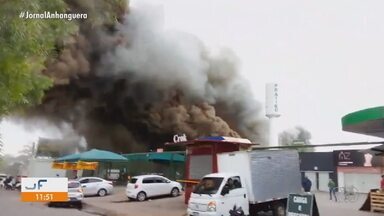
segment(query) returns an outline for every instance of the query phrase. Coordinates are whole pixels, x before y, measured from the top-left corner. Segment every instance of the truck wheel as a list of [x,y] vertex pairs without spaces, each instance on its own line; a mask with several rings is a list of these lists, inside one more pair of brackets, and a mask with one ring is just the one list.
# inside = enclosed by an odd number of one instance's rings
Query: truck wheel
[[284,204],[279,202],[274,204],[273,205],[273,216],[285,216],[286,214],[286,208]]

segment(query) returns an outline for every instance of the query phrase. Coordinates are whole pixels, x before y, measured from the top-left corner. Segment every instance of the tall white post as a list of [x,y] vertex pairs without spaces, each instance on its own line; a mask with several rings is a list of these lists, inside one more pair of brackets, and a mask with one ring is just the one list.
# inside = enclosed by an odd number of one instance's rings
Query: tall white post
[[278,84],[274,83],[270,83],[266,84],[266,115],[269,119],[269,141],[268,145],[271,146],[277,146],[279,145],[278,140],[278,132],[276,129],[276,121],[277,119],[280,115],[278,107]]
[[269,146],[279,146],[278,134],[276,125],[277,121],[277,119],[275,118],[269,118]]

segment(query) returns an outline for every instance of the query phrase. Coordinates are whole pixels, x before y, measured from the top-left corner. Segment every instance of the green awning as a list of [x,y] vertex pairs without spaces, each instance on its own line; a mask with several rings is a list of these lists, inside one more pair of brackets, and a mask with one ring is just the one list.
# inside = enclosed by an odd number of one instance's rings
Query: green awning
[[77,161],[77,157],[78,159],[80,155],[80,153],[74,153],[76,154],[72,154],[61,157],[55,160],[55,162],[65,162],[65,161],[69,162],[73,161]]
[[149,156],[147,154],[149,153],[135,153],[133,154],[125,154],[121,155],[123,156],[130,161],[147,161]]
[[180,154],[176,154],[168,153],[164,152],[166,153],[156,154],[150,154],[149,159],[152,160],[167,161],[171,161],[184,162],[185,160],[185,156]]
[[168,161],[183,162],[185,161],[185,157],[184,154],[172,152],[160,152],[162,153],[155,152],[152,152],[148,153],[140,153],[126,154],[122,155],[129,160],[132,161],[147,161],[151,160],[156,161]]
[[381,107],[376,107],[362,110],[345,115],[342,119],[342,129],[345,131],[374,136],[384,138],[384,106],[379,106]]

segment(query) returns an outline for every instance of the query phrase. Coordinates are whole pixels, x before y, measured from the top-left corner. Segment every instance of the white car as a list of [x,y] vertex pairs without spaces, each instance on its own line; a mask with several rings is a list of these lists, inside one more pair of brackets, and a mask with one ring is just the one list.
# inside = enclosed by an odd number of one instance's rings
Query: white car
[[113,183],[112,181],[108,181],[104,179],[96,177],[83,177],[78,180],[81,184],[83,191],[84,195],[86,196],[90,196],[97,195],[102,197],[113,192]]
[[136,176],[131,178],[127,185],[126,190],[126,196],[130,199],[135,199],[139,201],[143,201],[150,197],[160,196],[165,195],[169,195],[174,197],[179,195],[182,188],[181,184],[158,175],[142,175],[140,176]]
[[73,205],[78,208],[81,209],[82,207],[82,201],[84,197],[83,191],[81,186],[80,182],[72,180],[69,180],[68,183],[68,201],[66,202],[52,202],[48,203],[48,206],[51,207],[59,205]]

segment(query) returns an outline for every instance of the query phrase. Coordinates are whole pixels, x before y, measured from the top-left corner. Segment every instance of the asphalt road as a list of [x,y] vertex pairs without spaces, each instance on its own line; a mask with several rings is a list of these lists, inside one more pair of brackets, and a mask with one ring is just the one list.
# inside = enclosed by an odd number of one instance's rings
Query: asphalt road
[[19,191],[6,191],[0,188],[0,215],[3,216],[89,216],[94,215],[72,208],[51,208],[47,207],[44,203],[34,203],[20,202]]
[[[104,197],[88,197],[83,201],[87,204],[84,209],[80,211],[72,208],[49,208],[43,203],[27,203],[19,201],[19,192],[15,191],[10,191],[0,190],[0,215],[3,216],[90,216],[94,215],[107,216],[156,216],[160,215],[175,216],[184,216],[185,214],[186,207],[183,202],[183,197],[170,198],[166,197],[143,202],[128,201],[124,194],[124,188],[116,188],[115,193],[112,195]],[[318,204],[321,216],[345,215],[350,216],[378,216],[383,214],[368,212],[363,212],[358,210],[365,199],[365,195],[363,195],[355,202],[337,202],[330,201],[327,193],[316,193],[316,197]],[[270,214],[261,214],[266,216],[270,216]]]

